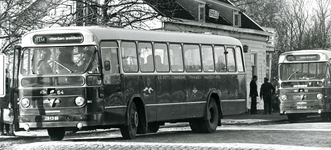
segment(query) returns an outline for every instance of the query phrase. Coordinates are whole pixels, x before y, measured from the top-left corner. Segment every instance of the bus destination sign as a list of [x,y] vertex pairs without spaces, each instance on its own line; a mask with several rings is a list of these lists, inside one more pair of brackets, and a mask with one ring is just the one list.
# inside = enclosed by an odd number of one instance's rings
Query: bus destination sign
[[320,56],[318,55],[290,55],[286,57],[287,61],[316,61],[320,59]]
[[36,44],[52,44],[67,43],[65,44],[72,43],[82,43],[84,39],[82,34],[53,34],[49,35],[37,35],[33,36],[33,42]]

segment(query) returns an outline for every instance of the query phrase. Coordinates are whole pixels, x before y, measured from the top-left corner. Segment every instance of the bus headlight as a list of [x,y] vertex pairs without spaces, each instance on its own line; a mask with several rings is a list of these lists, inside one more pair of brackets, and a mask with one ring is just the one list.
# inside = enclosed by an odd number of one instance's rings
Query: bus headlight
[[84,98],[79,96],[80,97],[76,97],[75,102],[76,105],[80,107],[83,107],[86,103],[85,99]]
[[21,101],[21,103],[22,107],[26,108],[30,106],[30,102],[28,98],[23,98]]
[[282,95],[278,98],[280,98],[280,100],[285,101],[287,100],[287,96],[286,95]]
[[318,95],[316,96],[318,100],[321,100],[323,98],[323,94],[319,93],[320,94],[316,94]]

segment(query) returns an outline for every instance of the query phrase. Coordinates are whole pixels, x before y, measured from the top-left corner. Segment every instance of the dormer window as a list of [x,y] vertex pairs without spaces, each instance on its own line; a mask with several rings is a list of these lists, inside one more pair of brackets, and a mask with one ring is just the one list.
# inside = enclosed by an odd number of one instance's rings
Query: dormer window
[[199,16],[199,21],[205,21],[205,4],[201,4],[203,3],[199,4],[198,12]]
[[233,26],[236,27],[241,27],[241,13],[240,15],[239,11],[234,11],[233,14]]

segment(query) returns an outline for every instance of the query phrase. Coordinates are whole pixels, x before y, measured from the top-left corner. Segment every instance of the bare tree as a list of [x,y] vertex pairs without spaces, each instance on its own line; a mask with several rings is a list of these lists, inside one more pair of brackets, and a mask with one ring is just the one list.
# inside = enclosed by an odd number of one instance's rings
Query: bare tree
[[1,1],[4,7],[3,11],[0,11],[0,31],[3,31],[0,35],[0,40],[5,38],[5,42],[0,46],[0,51],[7,53],[7,50],[10,50],[13,44],[17,42],[22,35],[31,30],[55,26],[88,26],[92,25],[111,26],[135,28],[144,29],[149,28],[153,28],[154,24],[149,21],[162,17],[161,13],[155,11],[152,7],[157,5],[170,4],[174,2],[174,0],[157,0],[157,2],[152,4],[150,3],[147,4],[144,0],[102,0],[98,1],[94,0],[37,0],[33,2],[26,0],[4,0]]
[[62,17],[67,18],[66,22],[59,22],[61,17],[57,19],[52,18],[56,22],[60,23],[60,26],[67,26],[71,25],[84,26],[94,25],[109,26],[125,27],[136,28],[152,28],[150,24],[145,23],[159,17],[161,15],[157,12],[144,1],[142,0],[103,0],[99,1],[91,0],[70,0],[66,2],[73,2],[76,9],[70,13]]
[[308,41],[304,43],[309,43],[308,47],[311,48],[322,48],[326,49],[331,47],[331,10],[330,12],[331,2],[328,0],[315,0],[315,3],[316,1],[318,8],[314,9],[315,13],[312,20],[313,20],[313,24],[309,30],[306,37],[306,41]]
[[280,18],[280,15],[285,3],[285,0],[271,0],[273,1],[267,0],[233,0],[232,2],[237,6],[243,8],[246,12],[254,21],[258,22],[260,26],[276,28],[278,23],[282,18]]
[[46,24],[43,20],[44,16],[48,14],[49,10],[59,5],[58,1],[44,0],[40,0],[33,2],[26,0],[2,0],[0,2],[2,7],[0,13],[0,32],[1,30],[0,39],[2,42],[0,46],[0,52],[4,53],[8,53],[14,44],[18,42],[21,36],[28,31],[40,28]]

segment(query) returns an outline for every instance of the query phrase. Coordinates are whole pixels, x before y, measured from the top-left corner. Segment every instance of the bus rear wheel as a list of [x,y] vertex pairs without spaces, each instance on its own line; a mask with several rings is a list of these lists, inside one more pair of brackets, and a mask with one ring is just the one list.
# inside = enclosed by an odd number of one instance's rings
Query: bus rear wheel
[[59,141],[63,139],[65,135],[65,129],[63,128],[49,128],[47,129],[50,140],[55,141]]
[[132,102],[129,107],[128,112],[129,110],[127,117],[128,122],[127,125],[122,126],[120,129],[122,137],[126,139],[134,139],[137,133],[138,126],[139,122],[139,116],[136,105],[134,102]]
[[211,133],[215,132],[219,121],[219,111],[215,100],[211,98],[207,108],[206,114],[206,118],[204,118],[199,121],[201,132],[207,133]]

